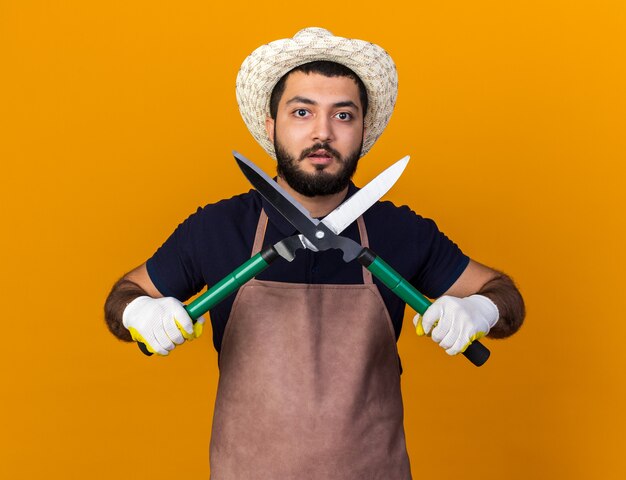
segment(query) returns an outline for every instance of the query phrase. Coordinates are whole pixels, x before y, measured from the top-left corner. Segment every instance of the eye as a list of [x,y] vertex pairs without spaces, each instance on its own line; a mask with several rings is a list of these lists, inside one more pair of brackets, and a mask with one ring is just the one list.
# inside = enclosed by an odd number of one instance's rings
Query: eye
[[336,114],[336,117],[340,120],[344,121],[348,121],[352,119],[353,117],[351,113],[347,112],[340,112]]
[[300,108],[301,109],[297,109],[293,112],[295,116],[300,118],[304,118],[309,114],[308,110]]

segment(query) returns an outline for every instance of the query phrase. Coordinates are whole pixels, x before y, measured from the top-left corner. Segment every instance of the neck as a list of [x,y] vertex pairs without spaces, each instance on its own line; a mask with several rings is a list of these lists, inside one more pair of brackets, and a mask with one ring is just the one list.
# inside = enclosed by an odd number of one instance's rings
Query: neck
[[324,217],[341,204],[347,195],[348,187],[347,187],[337,194],[309,197],[303,195],[292,189],[284,179],[280,177],[277,178],[277,183],[284,189],[306,209],[310,213],[311,217],[316,218]]

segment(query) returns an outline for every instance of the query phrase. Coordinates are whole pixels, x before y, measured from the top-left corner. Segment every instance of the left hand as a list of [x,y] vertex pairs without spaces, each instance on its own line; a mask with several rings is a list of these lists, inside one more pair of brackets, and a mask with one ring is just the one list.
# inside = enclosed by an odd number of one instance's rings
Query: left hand
[[180,301],[172,297],[153,298],[149,296],[140,296],[129,303],[123,313],[123,324],[129,331],[133,340],[143,343],[149,352],[164,356],[168,355],[170,351],[187,340],[191,340],[200,336],[204,321],[201,317],[194,323]]
[[413,320],[418,336],[431,334],[433,340],[441,346],[450,355],[455,355],[464,351],[474,341],[488,334],[489,330],[495,325],[499,317],[498,307],[488,298],[482,295],[472,295],[468,297],[462,298],[443,296],[436,300],[426,311],[423,316],[417,314]]

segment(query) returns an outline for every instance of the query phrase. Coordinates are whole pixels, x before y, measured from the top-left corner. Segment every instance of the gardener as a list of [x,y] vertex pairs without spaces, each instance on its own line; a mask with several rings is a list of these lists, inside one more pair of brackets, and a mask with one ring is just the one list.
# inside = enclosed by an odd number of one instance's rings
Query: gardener
[[[356,262],[343,263],[340,251],[300,251],[292,263],[279,260],[210,311],[214,344],[219,354],[220,376],[214,414],[211,444],[211,475],[217,479],[411,479],[404,434],[399,361],[396,348],[405,304]],[[242,116],[252,135],[277,162],[278,183],[317,218],[324,217],[358,189],[350,181],[360,158],[368,152],[388,124],[397,95],[397,76],[394,62],[382,48],[367,42],[336,37],[322,28],[307,28],[294,36],[259,47],[244,61],[237,78],[237,98]],[[121,339],[141,341],[151,351],[164,356],[176,346],[200,334],[204,318],[193,325],[181,302],[221,279],[262,249],[298,232],[254,190],[200,209],[184,221],[147,262],[126,275],[114,286],[104,309],[110,330]],[[428,334],[450,355],[458,354],[483,334],[499,339],[513,334],[523,322],[524,306],[519,292],[507,276],[471,260],[430,221],[406,208],[379,201],[341,234],[371,248],[423,293],[437,299],[422,318],[415,317],[418,333]]]

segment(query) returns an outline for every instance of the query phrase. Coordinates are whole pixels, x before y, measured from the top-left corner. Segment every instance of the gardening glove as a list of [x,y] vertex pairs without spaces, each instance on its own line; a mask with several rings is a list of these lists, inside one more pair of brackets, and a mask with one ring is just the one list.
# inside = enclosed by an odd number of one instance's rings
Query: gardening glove
[[133,340],[143,343],[150,352],[165,356],[177,345],[181,344],[186,340],[191,340],[201,335],[204,322],[204,318],[200,316],[194,325],[183,304],[173,297],[155,298],[144,296],[140,296],[128,304],[123,313],[123,324],[130,332]]
[[486,335],[499,319],[499,312],[497,306],[487,297],[478,294],[463,298],[443,296],[436,300],[426,311],[422,317],[418,313],[413,320],[418,335],[431,335],[433,341],[439,344],[450,355],[455,355],[464,351],[474,341]]

